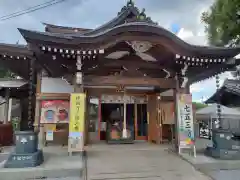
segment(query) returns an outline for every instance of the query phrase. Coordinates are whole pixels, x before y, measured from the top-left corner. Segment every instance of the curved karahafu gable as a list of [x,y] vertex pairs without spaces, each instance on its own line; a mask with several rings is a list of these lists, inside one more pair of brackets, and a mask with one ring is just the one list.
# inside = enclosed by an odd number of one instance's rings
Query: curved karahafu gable
[[157,25],[140,22],[133,22],[120,25],[113,28],[97,34],[92,35],[72,34],[67,34],[53,33],[32,31],[21,29],[19,29],[20,32],[26,40],[28,42],[35,44],[42,45],[54,45],[59,47],[63,46],[75,49],[82,48],[86,49],[91,48],[93,49],[102,47],[107,48],[112,45],[122,41],[150,41],[151,43],[160,44],[167,47],[177,54],[180,54],[184,56],[200,57],[209,58],[214,58],[218,57],[231,58],[237,55],[240,51],[240,47],[229,48],[223,47],[211,47],[191,45],[185,42],[172,33],[161,27]]

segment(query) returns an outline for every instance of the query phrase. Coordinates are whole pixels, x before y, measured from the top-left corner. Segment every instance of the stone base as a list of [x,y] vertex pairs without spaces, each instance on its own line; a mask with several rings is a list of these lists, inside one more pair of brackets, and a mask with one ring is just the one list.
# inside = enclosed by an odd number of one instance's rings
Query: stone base
[[21,154],[11,153],[7,161],[4,166],[6,168],[19,168],[30,167],[34,167],[38,166],[42,164],[44,160],[43,156],[43,152],[40,150],[37,151],[37,152],[30,154]]
[[133,144],[134,142],[134,140],[130,139],[124,139],[116,140],[110,139],[112,140],[107,140],[107,143],[110,144]]
[[227,160],[240,160],[240,151],[236,150],[221,149],[217,149],[212,147],[207,147],[205,150],[204,154],[211,157],[218,159]]

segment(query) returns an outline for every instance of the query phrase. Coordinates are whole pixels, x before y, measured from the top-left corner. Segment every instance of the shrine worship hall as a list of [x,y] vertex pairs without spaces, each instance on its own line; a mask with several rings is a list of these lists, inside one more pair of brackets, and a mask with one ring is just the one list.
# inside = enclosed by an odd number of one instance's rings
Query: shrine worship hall
[[[90,29],[78,27],[68,27],[44,23],[45,31],[41,32],[24,29],[18,29],[21,34],[26,41],[28,45],[0,44],[0,65],[22,78],[21,81],[26,82],[24,95],[21,96],[22,106],[20,122],[21,131],[37,132],[39,149],[51,145],[67,146],[69,153],[76,151],[83,151],[84,146],[101,143],[112,144],[128,144],[143,141],[156,144],[173,143],[184,146],[191,145],[195,140],[193,128],[195,121],[189,85],[213,77],[220,73],[230,70],[240,63],[233,58],[240,52],[240,47],[212,47],[192,45],[184,41],[147,16],[144,9],[140,11],[131,0],[129,0],[112,19],[95,29]],[[180,138],[177,130],[184,126],[187,133]],[[8,98],[17,98],[18,91],[14,89],[14,96],[8,93]],[[6,119],[5,124],[9,123]]]

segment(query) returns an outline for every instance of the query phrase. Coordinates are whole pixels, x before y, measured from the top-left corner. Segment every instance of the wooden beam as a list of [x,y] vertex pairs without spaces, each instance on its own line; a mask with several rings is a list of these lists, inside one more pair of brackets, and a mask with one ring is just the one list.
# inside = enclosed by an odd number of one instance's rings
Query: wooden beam
[[[128,55],[130,56],[125,56],[119,59],[115,59],[101,58],[84,61],[83,70],[90,68],[95,65],[102,66],[100,67],[107,66],[105,67],[120,66],[134,66],[136,70],[136,68],[157,69],[162,69],[164,68],[169,70],[169,67],[167,66],[161,65],[163,62],[156,61],[156,62],[142,60],[139,56],[133,55]],[[172,62],[171,59],[167,59],[171,62]],[[159,60],[159,55],[158,58]],[[66,62],[68,62],[67,60]]]
[[93,86],[113,85],[134,86],[158,86],[161,88],[175,88],[176,86],[176,84],[175,79],[171,78],[168,79],[164,78],[153,78],[145,77],[137,78],[133,78],[121,76],[90,76],[90,75],[84,77],[84,85]]
[[37,93],[36,99],[39,100],[56,100],[54,99],[63,100],[69,100],[70,98],[70,94],[66,93],[54,94],[56,93],[39,93],[38,95]]

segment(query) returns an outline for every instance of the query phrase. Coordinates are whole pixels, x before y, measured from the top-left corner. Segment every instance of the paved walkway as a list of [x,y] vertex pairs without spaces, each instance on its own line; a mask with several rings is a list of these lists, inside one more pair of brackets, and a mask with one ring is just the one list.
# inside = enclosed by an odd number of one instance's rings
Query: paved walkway
[[188,163],[177,156],[173,154],[168,152],[166,146],[162,146],[145,143],[136,143],[138,144],[126,145],[105,145],[107,144],[94,145],[88,148],[88,175],[89,180],[103,180],[107,179],[116,180],[122,179],[133,180],[141,179],[152,180],[207,180],[211,179],[201,173],[197,171]]

